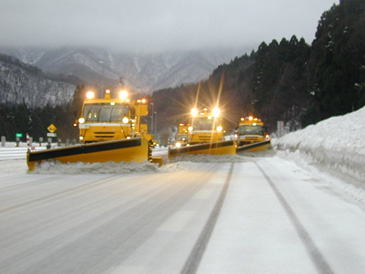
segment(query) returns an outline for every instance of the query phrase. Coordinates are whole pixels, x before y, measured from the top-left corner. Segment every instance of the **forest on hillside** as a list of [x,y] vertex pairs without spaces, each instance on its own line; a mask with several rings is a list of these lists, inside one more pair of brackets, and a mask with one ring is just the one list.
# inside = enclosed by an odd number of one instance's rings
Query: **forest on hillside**
[[5,136],[7,141],[15,141],[17,132],[22,134],[20,141],[26,142],[26,132],[32,137],[34,142],[38,142],[43,137],[43,143],[47,141],[48,126],[54,124],[57,129],[56,133],[58,138],[53,138],[53,141],[68,142],[78,142],[78,128],[74,126],[75,119],[77,118],[76,113],[72,111],[72,106],[70,105],[47,106],[42,108],[38,108],[32,109],[26,106],[26,104],[10,105],[2,104],[4,105],[0,105],[0,130],[1,136]]
[[[277,121],[284,121],[289,130],[295,130],[333,116],[345,114],[365,106],[365,0],[341,0],[339,4],[332,7],[323,13],[319,21],[314,41],[310,45],[302,38],[293,37],[261,43],[257,50],[234,59],[228,64],[222,64],[214,70],[208,80],[197,83],[155,91],[148,99],[153,103],[157,130],[161,139],[168,138],[174,131],[179,123],[188,122],[190,109],[197,103],[199,107],[209,107],[215,105],[218,100],[223,112],[226,130],[231,131],[235,129],[241,116],[254,115],[264,120],[270,132],[275,132]],[[23,105],[0,105],[0,132],[9,140],[13,140],[16,132],[27,132],[36,139],[46,135],[48,126],[51,122],[57,125],[60,139],[77,138],[77,128],[72,126],[78,116],[85,93],[85,86],[78,86],[72,104],[64,106],[30,109]]]
[[[262,42],[257,50],[233,60],[228,64],[221,65],[212,74],[208,80],[199,84],[183,86],[163,90],[155,92],[151,98],[159,115],[160,131],[164,126],[186,121],[188,112],[194,105],[199,90],[198,102],[203,106],[212,106],[220,96],[220,105],[223,110],[227,130],[234,130],[241,116],[255,115],[263,119],[272,133],[276,130],[277,121],[284,121],[289,130],[295,130],[317,122],[332,116],[341,115],[359,109],[365,105],[365,2],[361,0],[344,0],[338,5],[333,5],[330,10],[323,13],[319,21],[314,42],[309,46],[303,38],[299,39],[294,35],[289,39],[274,40],[269,43]],[[219,84],[223,76],[224,80],[222,91],[219,97]]]

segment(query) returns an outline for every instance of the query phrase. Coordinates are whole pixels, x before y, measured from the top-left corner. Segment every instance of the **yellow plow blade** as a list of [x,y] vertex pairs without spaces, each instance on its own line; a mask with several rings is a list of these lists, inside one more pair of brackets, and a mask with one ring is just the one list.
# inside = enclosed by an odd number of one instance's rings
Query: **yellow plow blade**
[[271,141],[269,140],[264,140],[266,141],[258,142],[241,146],[238,146],[237,148],[237,152],[245,151],[250,152],[262,151],[267,150],[271,148]]
[[174,157],[180,156],[188,154],[204,154],[219,155],[232,154],[232,155],[236,154],[236,146],[234,141],[223,141],[219,142],[216,142],[200,144],[192,145],[176,148],[169,147],[168,154],[169,158]]
[[62,148],[57,148],[34,152],[28,151],[27,158],[27,164],[30,171],[34,170],[34,165],[43,161],[46,160],[60,161],[62,163],[85,162],[85,163],[106,162],[112,161],[117,162],[141,162],[149,160],[149,151],[148,142],[146,139],[138,138],[132,138],[130,139],[126,139],[107,141],[78,145]]

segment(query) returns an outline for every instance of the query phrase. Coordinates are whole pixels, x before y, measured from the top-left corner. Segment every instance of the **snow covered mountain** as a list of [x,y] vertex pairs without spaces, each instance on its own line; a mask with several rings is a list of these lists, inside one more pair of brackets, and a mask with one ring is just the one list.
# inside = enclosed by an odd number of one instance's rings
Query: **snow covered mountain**
[[47,73],[57,74],[72,75],[85,81],[90,84],[115,83],[122,77],[127,85],[144,93],[150,93],[159,89],[178,86],[182,84],[196,82],[206,79],[218,65],[229,62],[237,56],[242,55],[250,50],[249,48],[235,49],[204,50],[155,53],[153,54],[129,53],[120,53],[98,48],[68,48],[67,47],[50,49],[40,48],[1,48],[0,52],[15,57],[24,62],[38,67]]
[[32,108],[45,106],[48,104],[52,106],[67,103],[71,101],[75,92],[76,86],[70,83],[63,82],[54,80],[49,77],[40,69],[22,62],[15,58],[0,53],[0,103],[4,103],[19,104],[23,103]]

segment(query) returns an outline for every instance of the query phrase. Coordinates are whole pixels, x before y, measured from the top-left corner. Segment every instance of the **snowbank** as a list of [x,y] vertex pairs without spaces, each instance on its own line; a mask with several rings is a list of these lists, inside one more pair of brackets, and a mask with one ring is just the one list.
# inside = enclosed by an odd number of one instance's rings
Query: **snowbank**
[[85,163],[79,162],[75,163],[63,164],[57,161],[42,161],[42,164],[35,164],[35,170],[31,173],[38,174],[87,174],[85,173],[94,174],[120,174],[138,172],[155,172],[159,169],[157,164],[153,164],[147,161],[141,163],[127,162],[122,162],[118,163],[114,162],[100,163]]
[[223,163],[244,162],[245,158],[241,156],[237,155],[219,155],[199,154],[197,155],[191,154],[187,155],[183,155],[175,157],[172,159],[168,161],[172,163],[177,162],[193,162],[204,163],[208,162]]
[[347,182],[353,183],[365,189],[365,106],[364,108],[346,115],[333,117],[301,130],[288,134],[276,141],[275,145],[276,149],[287,152],[294,152],[307,161],[335,175],[346,179]]
[[177,170],[188,170],[197,162],[201,163],[214,162],[224,163],[227,162],[243,162],[245,158],[235,155],[187,155],[178,157],[173,161],[167,162],[161,167],[157,164],[151,163],[147,161],[139,163],[129,162],[122,162],[118,163],[114,162],[98,163],[85,163],[79,162],[75,163],[63,164],[57,161],[44,161],[40,164],[35,164],[35,170],[31,173],[36,174],[83,174],[87,173],[100,174],[118,174],[133,173],[156,172],[173,172]]

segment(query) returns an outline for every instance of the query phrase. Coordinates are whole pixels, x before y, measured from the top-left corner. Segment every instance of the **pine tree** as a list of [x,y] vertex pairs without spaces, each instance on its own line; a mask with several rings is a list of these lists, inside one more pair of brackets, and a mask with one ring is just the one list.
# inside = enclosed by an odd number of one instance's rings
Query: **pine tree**
[[[315,122],[336,115],[344,114],[358,109],[364,105],[363,99],[363,71],[365,67],[365,5],[364,1],[354,0],[340,1],[340,5],[335,5],[328,11],[323,14],[319,23],[315,39],[312,45],[311,63],[313,68],[314,75],[313,77],[314,81],[312,97],[308,110],[306,123]],[[309,114],[314,111],[315,113]]]

